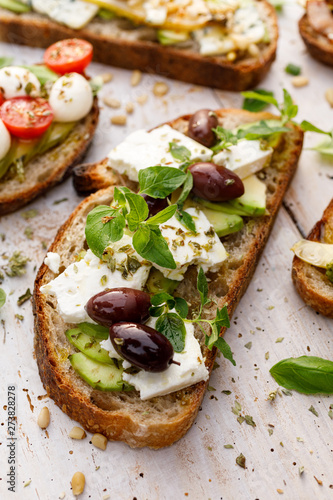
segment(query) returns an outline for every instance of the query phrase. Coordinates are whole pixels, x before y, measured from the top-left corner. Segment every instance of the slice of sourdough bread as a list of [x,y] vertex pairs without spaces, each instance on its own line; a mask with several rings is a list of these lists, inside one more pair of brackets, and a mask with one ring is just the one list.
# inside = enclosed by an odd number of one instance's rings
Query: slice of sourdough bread
[[[137,392],[104,392],[94,389],[84,382],[72,369],[68,357],[74,350],[65,337],[65,332],[71,325],[65,324],[57,311],[56,298],[41,294],[40,287],[56,277],[46,265],[42,265],[36,277],[34,296],[35,334],[35,350],[41,378],[47,392],[61,409],[89,431],[103,433],[109,440],[121,440],[133,447],[144,447],[159,448],[170,445],[183,436],[193,423],[203,398],[208,382],[202,382],[171,394],[142,401]],[[271,163],[261,174],[267,187],[267,215],[256,218],[246,218],[242,231],[221,238],[229,255],[218,272],[208,273],[210,297],[215,300],[219,307],[227,303],[230,317],[249,283],[271,230],[283,197],[296,169],[298,159],[302,148],[303,134],[298,126],[289,123],[290,133],[286,134],[278,149],[274,152]],[[60,230],[49,250],[61,254],[62,270],[71,263],[82,249],[87,248],[84,236],[84,228],[87,215],[97,204],[108,204],[112,199],[113,187],[100,190],[87,198],[80,204]],[[267,113],[253,113],[237,110],[218,110],[219,124],[227,128],[232,128],[244,123],[273,117]],[[176,290],[176,294],[190,301],[193,308],[197,307],[200,301],[196,286],[197,269],[191,266]],[[195,333],[200,343],[208,370],[212,372],[216,350],[209,351],[204,344],[204,336],[198,328]],[[186,134],[190,115],[175,120],[169,124]],[[216,304],[212,304],[205,314],[208,319],[215,316]],[[102,173],[106,162],[101,162]]]
[[333,43],[329,41],[327,37],[314,30],[309,22],[308,15],[305,13],[299,22],[299,30],[302,38],[311,56],[316,59],[329,66],[333,66]]
[[[328,317],[333,318],[333,283],[327,277],[324,269],[319,268],[305,262],[295,255],[293,260],[292,269],[292,278],[298,292],[306,304],[310,306],[316,311]],[[333,246],[333,198],[324,212],[321,220],[316,223],[307,238],[308,240],[332,244]]]
[[11,43],[27,45],[38,47],[47,47],[58,40],[76,37],[85,39],[94,45],[94,60],[106,64],[129,69],[139,69],[145,72],[154,73],[187,82],[227,90],[239,91],[254,87],[264,78],[275,58],[277,45],[278,33],[277,17],[274,8],[265,0],[256,2],[261,18],[266,22],[267,32],[270,42],[260,44],[258,56],[245,56],[238,61],[230,62],[226,56],[201,56],[194,44],[187,48],[180,48],[169,46],[164,46],[158,43],[156,37],[156,30],[147,26],[134,26],[125,19],[117,18],[107,21],[97,17],[84,28],[76,31],[56,23],[41,15],[31,12],[19,15],[0,7],[0,40]]
[[93,138],[98,122],[99,109],[98,107],[97,98],[95,98],[93,106],[89,114],[84,119],[80,120],[68,136],[62,143],[43,154],[37,156],[29,161],[24,168],[24,180],[22,181],[16,176],[10,177],[6,176],[0,180],[0,216],[10,213],[20,208],[28,203],[41,194],[62,181],[69,175],[73,167],[79,163],[83,158]]

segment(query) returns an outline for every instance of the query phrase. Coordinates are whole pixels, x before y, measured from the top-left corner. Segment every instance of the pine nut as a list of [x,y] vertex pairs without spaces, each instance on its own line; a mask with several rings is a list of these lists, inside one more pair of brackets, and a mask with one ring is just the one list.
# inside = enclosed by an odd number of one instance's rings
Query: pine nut
[[291,82],[294,87],[302,87],[308,85],[309,81],[309,80],[307,77],[303,76],[296,76],[291,79]]
[[134,70],[131,77],[131,86],[136,86],[141,82],[142,76],[142,72],[139,70]]
[[233,52],[229,52],[227,55],[227,60],[231,62],[235,60],[236,58],[236,53],[232,51]]
[[63,492],[59,495],[59,500],[63,500],[66,496],[66,494],[67,493]]
[[105,450],[107,446],[107,438],[101,434],[97,433],[93,435],[91,441],[94,446],[103,450]]
[[154,95],[158,97],[162,97],[168,93],[169,89],[168,85],[164,82],[157,82],[154,84],[153,91]]
[[127,121],[127,119],[126,115],[116,115],[111,118],[111,123],[114,125],[126,125]]
[[133,113],[134,109],[134,104],[130,102],[127,103],[125,108],[127,113],[129,114]]
[[142,105],[146,103],[148,99],[148,95],[147,94],[143,94],[139,96],[138,96],[136,100],[137,100],[138,103]]
[[255,44],[254,43],[249,45],[248,50],[249,54],[254,57],[258,57],[260,52],[259,47]]
[[103,102],[106,106],[117,109],[118,108],[120,108],[121,104],[121,102],[117,99],[113,98],[109,96],[107,96],[103,98]]
[[101,74],[100,76],[102,79],[104,84],[108,83],[113,80],[114,75],[111,73],[103,73],[105,74]]
[[50,422],[50,415],[49,410],[47,407],[43,407],[38,417],[37,422],[40,428],[42,429],[46,429],[48,426]]
[[85,477],[83,473],[81,472],[76,472],[73,476],[71,481],[72,489],[73,494],[76,496],[80,495],[84,491],[85,483]]
[[325,93],[325,97],[328,102],[332,108],[333,106],[333,88],[328,88]]
[[69,438],[70,436],[73,440],[74,439],[80,440],[85,438],[86,436],[86,432],[81,428],[76,426],[74,427],[73,427],[69,434]]

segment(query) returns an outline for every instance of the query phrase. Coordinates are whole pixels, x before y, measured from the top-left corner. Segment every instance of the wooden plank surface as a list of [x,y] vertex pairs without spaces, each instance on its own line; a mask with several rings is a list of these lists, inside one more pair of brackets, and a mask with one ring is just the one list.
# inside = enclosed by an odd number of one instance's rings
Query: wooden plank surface
[[[101,498],[151,500],[176,498],[260,500],[282,498],[295,500],[333,498],[332,455],[333,451],[332,422],[328,415],[329,405],[333,403],[333,396],[277,395],[273,402],[267,396],[278,387],[269,374],[270,366],[286,357],[310,354],[332,359],[333,323],[306,307],[296,294],[290,278],[292,255],[290,248],[300,235],[295,220],[302,232],[308,232],[333,195],[333,165],[313,151],[304,149],[296,176],[286,197],[285,206],[279,213],[273,232],[248,291],[240,303],[226,336],[237,362],[236,368],[220,357],[220,367],[213,373],[208,391],[194,426],[180,442],[165,450],[133,450],[121,443],[109,443],[106,452],[94,448],[89,441],[91,436],[82,441],[72,441],[67,434],[75,424],[48,399],[40,381],[33,353],[33,323],[30,301],[18,308],[16,299],[33,285],[35,273],[45,255],[44,242],[49,245],[61,224],[81,199],[75,193],[69,180],[26,208],[38,210],[38,216],[26,221],[19,212],[0,219],[0,232],[7,236],[1,244],[0,265],[5,263],[2,254],[22,250],[30,259],[25,277],[5,279],[3,286],[8,293],[8,301],[2,311],[0,328],[1,404],[0,450],[1,464],[0,498],[52,500],[60,497],[71,498],[70,480],[75,471],[80,470],[86,475],[86,488],[81,500]],[[139,87],[130,87],[130,72],[93,64],[91,74],[113,71],[114,79],[101,91],[101,96],[110,95],[120,100],[123,106],[130,101],[136,105],[126,127],[110,126],[110,117],[120,112],[103,107],[99,127],[86,161],[101,159],[130,132],[141,127],[150,128],[162,122],[203,107],[209,108],[239,106],[243,100],[238,94],[213,91],[145,74]],[[261,87],[272,90],[280,101],[283,87],[287,88],[300,108],[299,120],[306,119],[325,129],[332,129],[333,112],[324,98],[325,89],[333,86],[333,70],[313,61],[307,54],[298,34],[297,23],[303,11],[297,4],[287,4],[279,17],[281,37],[277,61]],[[14,495],[7,490],[6,396],[8,385],[15,385],[18,413],[17,468],[17,491]],[[39,62],[43,51],[0,43],[0,55],[13,55],[17,63]],[[294,89],[284,67],[290,62],[300,65],[311,84],[301,89]],[[40,430],[36,423],[39,410],[46,405],[50,408],[51,422],[47,433]],[[257,427],[239,423],[232,409],[236,400],[241,404],[243,415],[251,415]],[[170,88],[167,96],[157,99],[152,92],[154,82],[166,80]],[[321,140],[319,136],[308,134],[304,145],[307,149]],[[246,469],[239,468],[235,461],[240,452],[246,457]],[[136,102],[143,94],[149,97],[142,106]],[[28,226],[34,233],[30,241],[24,233]],[[309,411],[311,404],[317,410],[318,417]],[[15,318],[15,314],[24,315],[22,322]],[[299,467],[304,467],[304,474],[299,474]]]

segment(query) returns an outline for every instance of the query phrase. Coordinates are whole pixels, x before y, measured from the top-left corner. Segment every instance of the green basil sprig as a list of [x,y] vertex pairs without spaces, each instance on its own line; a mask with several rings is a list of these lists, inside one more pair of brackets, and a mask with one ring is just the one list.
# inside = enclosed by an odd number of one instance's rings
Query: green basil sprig
[[255,99],[263,102],[267,104],[271,104],[277,108],[281,115],[282,126],[294,118],[297,114],[298,110],[298,106],[294,104],[292,98],[286,89],[283,89],[284,100],[282,104],[279,104],[275,97],[272,95],[267,95],[261,94],[255,91],[242,92],[242,96],[249,99]]
[[[245,110],[252,112],[257,112],[261,111],[266,108],[269,104],[269,103],[263,101],[256,98],[245,98],[243,102],[243,104],[242,108]],[[268,91],[264,89],[256,89],[256,93],[261,95],[265,95],[272,96],[274,95],[272,91]]]
[[324,393],[333,394],[333,363],[332,361],[313,356],[302,356],[298,358],[288,358],[281,361],[276,364],[270,369],[270,373],[279,385],[291,390],[295,390],[301,393],[309,394]]

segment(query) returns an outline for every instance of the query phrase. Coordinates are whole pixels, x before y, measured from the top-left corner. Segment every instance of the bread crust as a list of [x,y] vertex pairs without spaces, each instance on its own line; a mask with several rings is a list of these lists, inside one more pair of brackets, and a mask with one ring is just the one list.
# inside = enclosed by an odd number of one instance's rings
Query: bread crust
[[15,178],[0,181],[0,216],[10,213],[22,207],[50,188],[64,180],[71,172],[75,165],[82,161],[92,141],[98,122],[99,111],[97,99],[95,97],[92,109],[88,115],[78,123],[63,142],[45,153],[34,158],[27,163],[24,168],[25,176],[25,180],[21,183]]
[[[333,285],[326,276],[324,269],[317,268],[303,261],[295,255],[293,259],[292,268],[292,277],[295,287],[305,303],[321,314],[333,319]],[[333,198],[325,210],[321,219],[314,226],[306,239],[311,241],[333,243]],[[329,233],[329,237],[326,236]]]
[[75,37],[84,38],[94,45],[94,61],[114,66],[130,69],[139,69],[145,72],[158,74],[185,82],[227,90],[240,91],[255,87],[266,75],[275,58],[278,38],[278,27],[275,9],[265,0],[259,1],[265,11],[265,18],[269,19],[269,28],[271,39],[271,43],[262,48],[259,58],[250,57],[235,63],[229,61],[224,57],[204,57],[197,53],[188,50],[163,46],[155,42],[140,40],[136,40],[109,36],[98,27],[98,23],[93,21],[81,30],[73,30],[49,20],[42,16],[30,13],[17,15],[0,8],[0,39],[6,42],[29,45],[37,47],[46,47],[61,39]]
[[[67,341],[66,349],[55,345],[55,340],[51,334],[56,329],[57,342],[61,336],[65,339],[64,330],[70,326],[65,324],[56,312],[56,300],[40,293],[40,287],[53,279],[54,275],[43,263],[37,275],[34,292],[35,338],[35,351],[41,379],[48,394],[64,412],[79,422],[89,431],[102,433],[111,440],[121,440],[133,447],[144,447],[159,448],[170,445],[184,435],[194,421],[205,393],[208,382],[202,382],[180,391],[141,402],[138,393],[102,393],[91,388],[74,373],[67,360],[67,355],[72,348]],[[286,134],[286,144],[281,150],[274,152],[271,166],[267,167],[266,182],[268,190],[267,203],[269,214],[259,218],[246,218],[243,230],[221,239],[229,255],[217,273],[210,274],[209,293],[217,302],[219,307],[228,303],[228,312],[231,317],[253,274],[264,246],[267,240],[284,194],[294,174],[302,147],[303,133],[296,125],[290,124],[290,134]],[[113,187],[109,187],[94,194],[82,202],[59,231],[50,251],[59,252],[65,265],[73,261],[73,253],[83,248],[84,240],[84,223],[87,213],[98,203],[109,203],[112,198]],[[242,110],[217,110],[220,124],[229,125],[273,117],[267,113],[252,114]],[[196,270],[193,266],[188,269],[184,279],[177,288],[177,294],[191,300],[191,304],[200,302],[196,286]],[[205,363],[211,374],[217,350],[210,351],[201,344],[206,359]],[[170,125],[181,131],[186,131],[190,114],[172,121]],[[73,243],[66,243],[71,234],[71,241],[80,243],[74,250],[70,248]],[[207,317],[214,317],[215,304],[212,310],[207,312]]]
[[299,30],[302,38],[311,56],[326,65],[333,66],[333,43],[330,43],[325,36],[322,35],[313,29],[309,22],[307,13],[306,15],[305,13],[299,22]]

